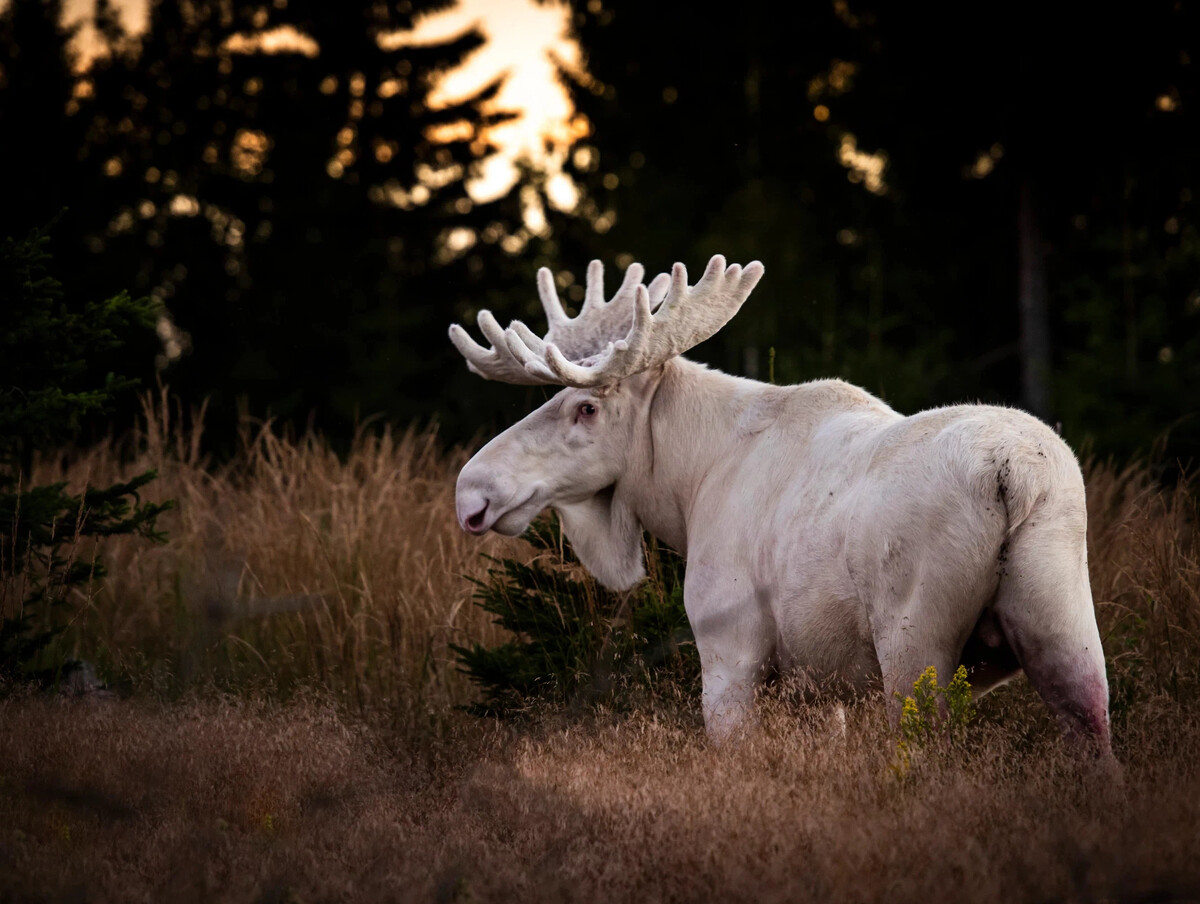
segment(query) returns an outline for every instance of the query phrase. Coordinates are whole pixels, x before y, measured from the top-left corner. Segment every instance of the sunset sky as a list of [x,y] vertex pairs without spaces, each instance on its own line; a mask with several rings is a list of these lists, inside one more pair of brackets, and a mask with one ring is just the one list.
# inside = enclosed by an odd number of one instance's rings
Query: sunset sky
[[[548,188],[553,201],[567,208],[573,201],[573,188],[565,178],[556,177],[572,137],[572,105],[563,87],[558,83],[551,55],[572,67],[580,64],[579,46],[566,36],[569,11],[561,2],[537,4],[529,0],[461,0],[456,6],[422,20],[415,32],[397,34],[394,41],[381,40],[385,47],[443,41],[477,25],[484,33],[488,42],[471,56],[462,67],[449,73],[431,96],[431,103],[448,103],[472,94],[502,73],[507,81],[491,107],[520,113],[519,118],[494,128],[490,136],[502,152],[487,161],[469,189],[478,202],[507,193],[517,179],[516,161],[524,156],[546,170],[551,178]],[[96,0],[65,0],[65,22],[81,26],[76,45],[84,65],[98,50],[92,23]],[[148,17],[148,0],[114,0],[127,28],[135,34],[145,29]],[[1,12],[12,0],[0,0]]]

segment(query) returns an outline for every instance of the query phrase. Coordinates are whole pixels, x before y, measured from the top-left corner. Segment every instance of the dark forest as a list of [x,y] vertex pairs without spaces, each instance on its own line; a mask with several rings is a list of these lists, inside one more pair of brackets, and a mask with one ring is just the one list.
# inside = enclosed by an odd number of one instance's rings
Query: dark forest
[[[837,375],[881,395],[901,412],[972,399],[1022,406],[1050,422],[1079,448],[1117,457],[1167,450],[1165,461],[1195,457],[1200,308],[1196,133],[1196,10],[1179,2],[1129,4],[1103,17],[1084,7],[977,9],[941,4],[903,12],[845,4],[750,4],[722,23],[675,4],[574,4],[569,20],[585,69],[559,68],[583,126],[566,162],[580,201],[563,212],[545,199],[545,175],[530,165],[507,196],[474,204],[464,183],[496,149],[487,131],[507,114],[488,105],[500,83],[438,110],[426,103],[432,85],[487,40],[478,29],[434,45],[382,50],[377,34],[407,28],[441,5],[364,3],[351,14],[323,3],[153,3],[147,33],[129,36],[109,5],[97,9],[101,53],[82,73],[71,58],[58,4],[18,0],[0,18],[1,235],[19,237],[49,224],[57,275],[72,306],[124,290],[158,305],[160,330],[126,349],[123,365],[148,385],[158,378],[191,405],[209,398],[209,440],[219,448],[241,411],[342,436],[376,415],[396,424],[439,422],[448,440],[507,423],[528,408],[525,393],[472,379],[445,339],[445,326],[489,307],[500,318],[540,318],[532,277],[540,265],[579,282],[590,258],[616,267],[636,258],[658,273],[677,260],[699,267],[712,253],[765,262],[768,276],[743,314],[695,355],[729,372],[766,379],[770,354],[779,383]],[[318,54],[232,52],[229,39],[287,26],[315,39]],[[534,231],[524,222],[531,203],[546,213]]]

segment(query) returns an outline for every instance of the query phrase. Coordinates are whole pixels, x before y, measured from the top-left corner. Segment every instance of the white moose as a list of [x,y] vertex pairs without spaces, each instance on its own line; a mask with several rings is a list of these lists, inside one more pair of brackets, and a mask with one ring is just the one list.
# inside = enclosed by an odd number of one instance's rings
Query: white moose
[[678,356],[714,334],[734,316],[764,273],[762,263],[728,266],[718,254],[694,287],[681,263],[644,286],[642,265],[630,265],[618,293],[605,303],[601,262],[590,263],[582,311],[573,320],[564,313],[548,269],[538,272],[538,291],[550,325],[543,339],[517,320],[505,331],[487,310],[477,320],[492,349],[480,347],[456,324],[449,336],[475,373],[491,380],[568,387],[481,449],[462,470],[457,481],[457,517],[466,532],[518,535],[548,506],[556,511],[580,561],[607,587],[623,591],[643,578],[642,531],[647,530],[686,557],[685,605],[701,659],[705,729],[717,741],[744,727],[751,715],[756,685],[768,668],[803,669],[812,677],[864,691],[881,680],[894,722],[900,712],[895,692],[906,693],[928,665],[944,677],[964,663],[977,696],[1024,670],[1069,737],[1109,756],[1108,686],[1087,571],[1084,485],[1070,448],[1043,423],[1017,410],[980,405],[947,407],[905,417],[862,389],[834,379],[780,387],[728,375]]

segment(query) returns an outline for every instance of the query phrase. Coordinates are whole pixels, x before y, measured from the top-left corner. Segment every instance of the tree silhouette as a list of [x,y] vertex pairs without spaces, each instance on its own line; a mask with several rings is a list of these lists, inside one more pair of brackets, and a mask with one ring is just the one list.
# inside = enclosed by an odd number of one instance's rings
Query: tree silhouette
[[170,504],[142,502],[138,492],[155,477],[153,470],[106,487],[85,487],[80,493],[69,492],[65,483],[31,485],[31,464],[34,451],[75,440],[87,418],[109,407],[117,395],[135,386],[137,382],[99,367],[151,321],[153,312],[145,299],[134,300],[124,293],[76,307],[64,299],[60,283],[51,270],[46,232],[34,229],[26,238],[0,240],[0,691],[11,680],[57,683],[72,666],[55,642],[64,629],[72,593],[104,577],[103,563],[80,547],[80,540],[129,533],[160,540],[155,520]]
[[[698,354],[730,370],[765,376],[765,347],[775,345],[782,379],[838,374],[881,394],[902,410],[973,399],[1024,404],[1063,426],[1076,442],[1091,436],[1105,449],[1147,448],[1164,428],[1195,408],[1185,388],[1194,375],[1199,306],[1188,300],[1194,291],[1196,158],[1187,137],[1194,110],[1195,12],[1175,3],[1126,4],[1103,17],[1078,7],[965,8],[947,3],[900,9],[860,3],[791,8],[749,1],[715,25],[678,5],[617,2],[573,4],[576,31],[587,55],[588,76],[572,79],[576,102],[595,126],[575,169],[599,215],[616,212],[611,229],[579,239],[609,259],[626,251],[660,268],[676,258],[701,262],[717,250],[737,259],[764,258],[769,274],[744,314]],[[1176,428],[1176,451],[1197,447],[1182,425]]]
[[[971,8],[745,3],[718,24],[680,3],[572,0],[573,32],[584,48],[586,70],[562,74],[592,131],[570,156],[567,170],[584,191],[578,210],[556,211],[537,168],[527,167],[516,190],[493,203],[474,203],[466,180],[488,153],[496,84],[439,110],[428,99],[437,78],[480,46],[476,33],[427,47],[412,44],[411,27],[442,3],[192,2],[158,0],[146,35],[131,40],[105,2],[98,23],[110,52],[80,79],[71,73],[55,5],[11,4],[1,19],[0,117],[23,124],[20,141],[3,141],[6,229],[17,233],[69,203],[59,230],[68,294],[130,287],[160,300],[168,381],[187,397],[213,396],[213,411],[230,413],[238,404],[297,423],[314,411],[335,434],[375,411],[401,422],[438,415],[459,438],[481,424],[499,425],[541,396],[472,379],[443,337],[446,324],[488,306],[500,317],[540,317],[531,277],[536,265],[552,266],[568,303],[579,303],[585,261],[702,264],[712,252],[767,261],[769,273],[746,312],[695,354],[730,371],[765,378],[772,346],[778,380],[840,375],[881,394],[903,411],[969,399],[1023,404],[1108,450],[1141,449],[1187,412],[1198,359],[1196,160],[1188,137],[1195,128],[1195,11],[1167,0],[1123,5],[1105,17],[1079,7]],[[1176,429],[1176,450],[1200,448],[1186,425]]]
[[[471,166],[491,150],[481,133],[496,117],[480,110],[497,86],[435,111],[426,100],[436,77],[482,42],[474,32],[436,46],[381,48],[378,37],[405,29],[437,4],[332,8],[327,4],[182,4],[163,0],[152,7],[149,31],[134,54],[118,28],[106,29],[112,53],[96,66],[90,162],[108,175],[106,198],[114,219],[92,242],[122,266],[138,261],[138,284],[163,298],[192,349],[171,373],[172,383],[189,395],[212,393],[219,408],[241,395],[287,419],[318,409],[335,425],[382,408],[402,417],[429,411],[428,405],[404,405],[421,397],[418,385],[432,370],[416,350],[429,345],[453,314],[425,301],[449,228],[469,229],[495,211],[475,210],[463,187]],[[320,52],[244,53],[238,48],[284,26],[307,36]],[[450,122],[462,137],[442,141],[434,130]]]
[[0,19],[0,106],[0,177],[3,181],[3,201],[0,205],[0,236],[24,237],[31,229],[46,225],[77,197],[81,186],[76,158],[84,139],[84,123],[72,114],[76,81],[72,69],[75,61],[68,46],[74,32],[61,27],[62,0],[36,3],[12,3]]
[[612,210],[616,222],[591,244],[610,259],[625,252],[661,269],[677,259],[701,264],[717,250],[736,260],[764,259],[770,272],[745,313],[695,354],[729,370],[766,379],[768,348],[776,347],[778,377],[790,381],[840,373],[909,408],[928,402],[945,381],[945,335],[924,305],[908,303],[921,286],[887,279],[884,305],[883,248],[895,218],[894,205],[850,180],[837,154],[842,133],[814,116],[810,93],[833,78],[838,96],[849,90],[842,63],[857,46],[830,6],[745,3],[717,29],[708,17],[694,15],[680,4],[575,4],[575,29],[587,56],[587,77],[570,78],[577,104],[594,124],[593,134],[574,159],[573,174],[585,187],[606,227]]
[[[942,3],[859,16],[854,29],[861,69],[855,90],[834,108],[833,121],[889,151],[897,204],[925,267],[947,270],[946,259],[957,262],[940,294],[959,297],[932,298],[961,341],[958,353],[989,363],[988,381],[1050,421],[1061,419],[1072,437],[1097,436],[1106,448],[1144,448],[1187,407],[1185,385],[1195,377],[1195,357],[1174,346],[1193,348],[1198,325],[1187,299],[1195,289],[1196,221],[1189,199],[1197,188],[1196,157],[1185,136],[1195,124],[1193,59],[1200,50],[1195,10],[1183,3],[1123,3],[1101,15],[1083,4],[1010,4],[1004,12]],[[1111,402],[1118,398],[1131,417],[1112,418]],[[1107,406],[1093,395],[1102,384]]]

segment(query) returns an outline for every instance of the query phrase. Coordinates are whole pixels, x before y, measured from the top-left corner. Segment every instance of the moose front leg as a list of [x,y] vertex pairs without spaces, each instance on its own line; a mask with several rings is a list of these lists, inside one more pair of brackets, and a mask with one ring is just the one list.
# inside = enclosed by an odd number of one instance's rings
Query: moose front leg
[[707,735],[715,742],[722,743],[752,725],[755,692],[773,655],[774,633],[769,619],[759,606],[749,582],[743,577],[724,575],[711,568],[695,568],[689,563],[685,584],[685,606],[700,655],[703,682],[702,707]]

